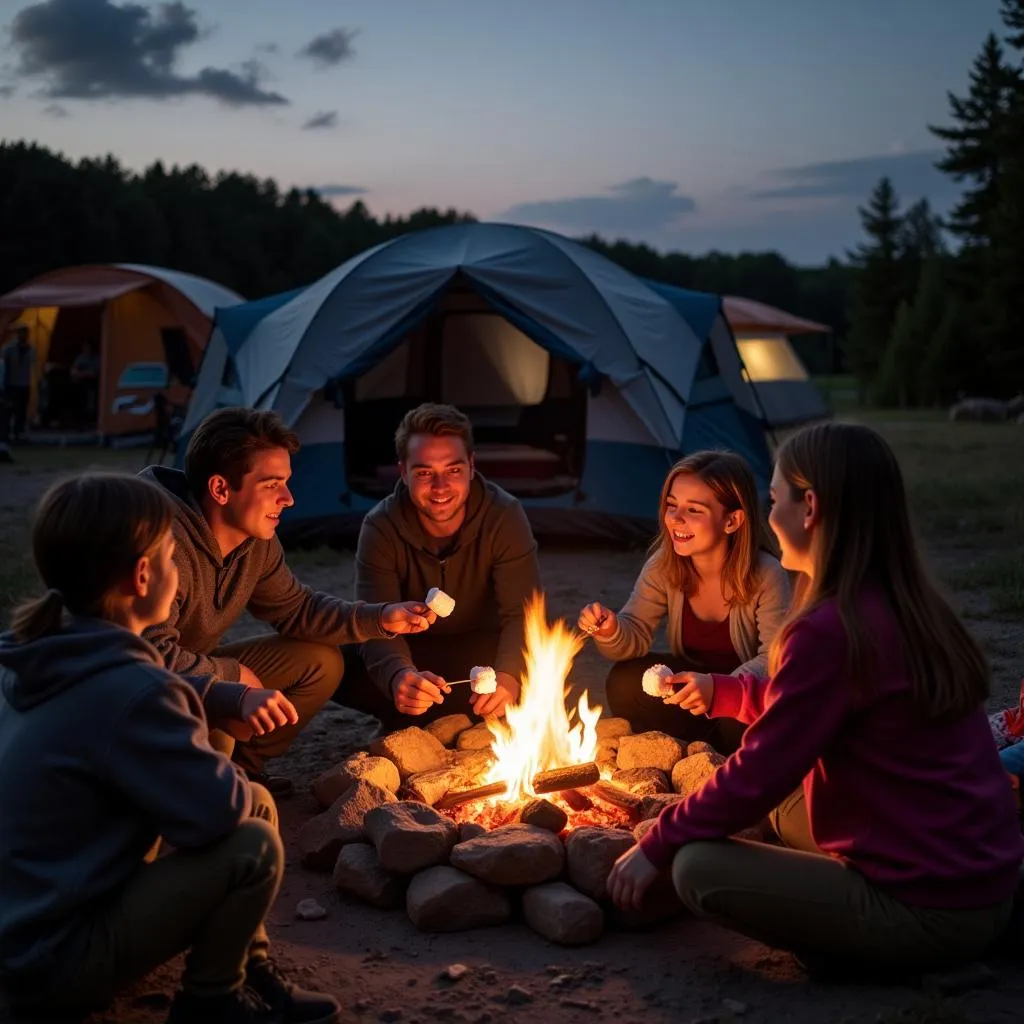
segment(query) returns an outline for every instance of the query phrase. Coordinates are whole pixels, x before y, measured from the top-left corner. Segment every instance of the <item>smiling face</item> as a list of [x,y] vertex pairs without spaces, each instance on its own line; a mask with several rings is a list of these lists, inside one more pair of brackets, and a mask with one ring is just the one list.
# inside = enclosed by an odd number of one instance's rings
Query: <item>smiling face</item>
[[250,469],[243,478],[239,489],[233,489],[224,477],[213,477],[210,481],[210,493],[219,508],[220,519],[225,527],[241,536],[269,540],[274,534],[279,524],[281,512],[295,503],[288,486],[291,475],[290,455],[286,449],[275,448],[255,452],[250,459]]
[[738,510],[726,510],[708,485],[698,476],[688,473],[679,473],[672,482],[666,497],[663,513],[663,523],[674,553],[682,558],[706,555],[728,544],[728,536],[743,524],[743,512]]
[[474,470],[472,456],[468,454],[463,439],[449,435],[439,436],[416,433],[409,438],[406,459],[399,463],[402,478],[408,489],[410,498],[426,531],[435,536],[449,536],[462,525]]

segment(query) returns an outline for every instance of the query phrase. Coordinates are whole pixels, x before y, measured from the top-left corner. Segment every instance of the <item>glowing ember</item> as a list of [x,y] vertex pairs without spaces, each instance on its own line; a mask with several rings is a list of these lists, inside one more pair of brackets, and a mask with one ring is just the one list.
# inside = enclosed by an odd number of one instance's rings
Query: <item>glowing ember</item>
[[493,749],[496,759],[486,778],[486,782],[504,781],[508,785],[505,794],[495,799],[504,803],[519,802],[535,796],[531,782],[538,773],[595,760],[598,746],[596,725],[601,713],[601,706],[591,707],[585,691],[574,709],[567,713],[568,677],[574,659],[585,640],[560,620],[548,626],[543,595],[536,593],[525,610],[526,663],[519,703],[507,707],[505,719],[488,719],[488,726],[494,738]]

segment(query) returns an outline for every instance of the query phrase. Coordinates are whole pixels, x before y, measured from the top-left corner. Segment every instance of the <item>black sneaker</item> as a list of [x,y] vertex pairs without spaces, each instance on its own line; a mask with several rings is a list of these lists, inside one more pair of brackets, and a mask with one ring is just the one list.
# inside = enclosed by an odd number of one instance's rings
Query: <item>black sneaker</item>
[[246,973],[246,983],[279,1017],[283,1024],[341,1024],[341,1007],[337,1000],[329,995],[304,989],[287,980],[271,959],[250,964]]
[[165,1024],[278,1024],[279,1018],[256,993],[246,986],[227,994],[218,996],[201,997],[179,990],[173,1001]]
[[295,790],[295,783],[287,777],[267,774],[260,772],[246,771],[246,775],[251,781],[264,787],[277,800],[287,799],[293,795]]

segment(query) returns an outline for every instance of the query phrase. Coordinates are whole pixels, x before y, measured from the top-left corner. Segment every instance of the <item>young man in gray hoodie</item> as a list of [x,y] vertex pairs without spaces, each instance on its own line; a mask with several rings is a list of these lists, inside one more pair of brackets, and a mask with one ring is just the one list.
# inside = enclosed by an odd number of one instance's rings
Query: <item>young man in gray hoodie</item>
[[[265,760],[283,754],[304,726],[335,692],[345,667],[338,645],[375,639],[385,642],[399,634],[424,631],[436,617],[421,601],[348,602],[300,584],[289,569],[276,531],[282,511],[294,504],[287,484],[291,474],[290,456],[299,448],[298,438],[274,412],[229,407],[208,415],[189,440],[183,471],[151,466],[140,474],[161,486],[174,499],[178,593],[167,622],[146,631],[146,639],[161,652],[169,669],[182,675],[207,677],[203,703],[216,729],[210,738],[252,777],[280,797],[292,790],[288,780],[264,774]],[[269,714],[241,722],[241,703],[247,686],[282,690],[294,709],[294,722],[280,727]],[[274,628],[274,633],[222,644],[222,636],[246,611]]]
[[[473,430],[467,417],[453,406],[426,403],[408,412],[397,429],[395,439],[401,477],[393,493],[368,512],[362,524],[357,545],[356,597],[367,602],[423,600],[432,586],[440,588],[456,601],[450,617],[438,618],[429,635],[385,643],[372,638],[363,641],[360,660],[348,652],[349,672],[335,700],[374,714],[387,729],[425,723],[443,715],[470,710],[480,715],[503,714],[506,706],[518,700],[524,661],[524,605],[541,586],[536,542],[521,502],[475,472]],[[465,679],[473,665],[490,665],[497,671],[497,692],[473,695],[469,686],[448,687],[446,680]]]

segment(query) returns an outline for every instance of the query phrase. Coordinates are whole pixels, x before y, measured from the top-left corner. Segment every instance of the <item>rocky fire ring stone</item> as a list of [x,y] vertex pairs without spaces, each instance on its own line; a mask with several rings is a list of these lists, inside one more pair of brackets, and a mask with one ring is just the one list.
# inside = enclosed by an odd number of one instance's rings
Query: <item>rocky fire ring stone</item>
[[594,826],[575,829],[569,835],[566,843],[569,879],[580,892],[594,900],[604,900],[608,899],[607,880],[616,859],[636,844],[632,832]]
[[313,794],[322,807],[329,808],[335,801],[360,781],[371,782],[394,793],[398,790],[400,783],[399,772],[393,762],[386,758],[372,755],[360,750],[336,766],[322,773],[313,783]]
[[354,843],[342,847],[335,864],[332,881],[338,892],[350,894],[376,907],[385,909],[401,906],[405,900],[406,880],[387,871],[382,867],[374,847],[368,843]]
[[565,861],[565,850],[559,838],[547,830],[530,825],[512,824],[495,829],[483,836],[456,845],[451,855],[451,865],[492,885],[511,886],[537,885],[557,877],[562,871]]
[[699,752],[680,760],[672,770],[672,788],[678,794],[688,796],[699,791],[726,761],[725,757],[717,753]]
[[437,866],[419,873],[412,880],[406,895],[406,905],[408,916],[417,929],[429,932],[456,932],[505,923],[511,916],[511,903],[505,894],[480,880],[450,866]]
[[651,731],[633,735],[623,735],[619,739],[616,763],[619,770],[638,768],[656,768],[670,775],[676,763],[684,757],[684,749],[678,740],[662,732]]
[[304,866],[314,870],[331,871],[342,847],[348,843],[359,842],[364,838],[363,826],[366,813],[383,804],[394,802],[396,797],[389,791],[371,782],[359,781],[335,801],[330,808],[307,821],[298,832],[297,843]]
[[545,938],[560,945],[573,946],[591,943],[601,935],[604,927],[604,913],[597,903],[564,882],[553,882],[525,889],[522,902],[523,912],[527,924]]
[[378,807],[366,814],[363,825],[364,834],[373,843],[384,870],[402,874],[412,874],[425,868],[445,864],[458,839],[458,826],[449,818],[425,804],[412,801],[402,801]]
[[423,729],[416,727],[409,727],[374,740],[370,746],[370,753],[379,756],[384,757],[393,762],[397,768],[402,781],[414,774],[443,767],[447,762],[446,748],[438,739]]

